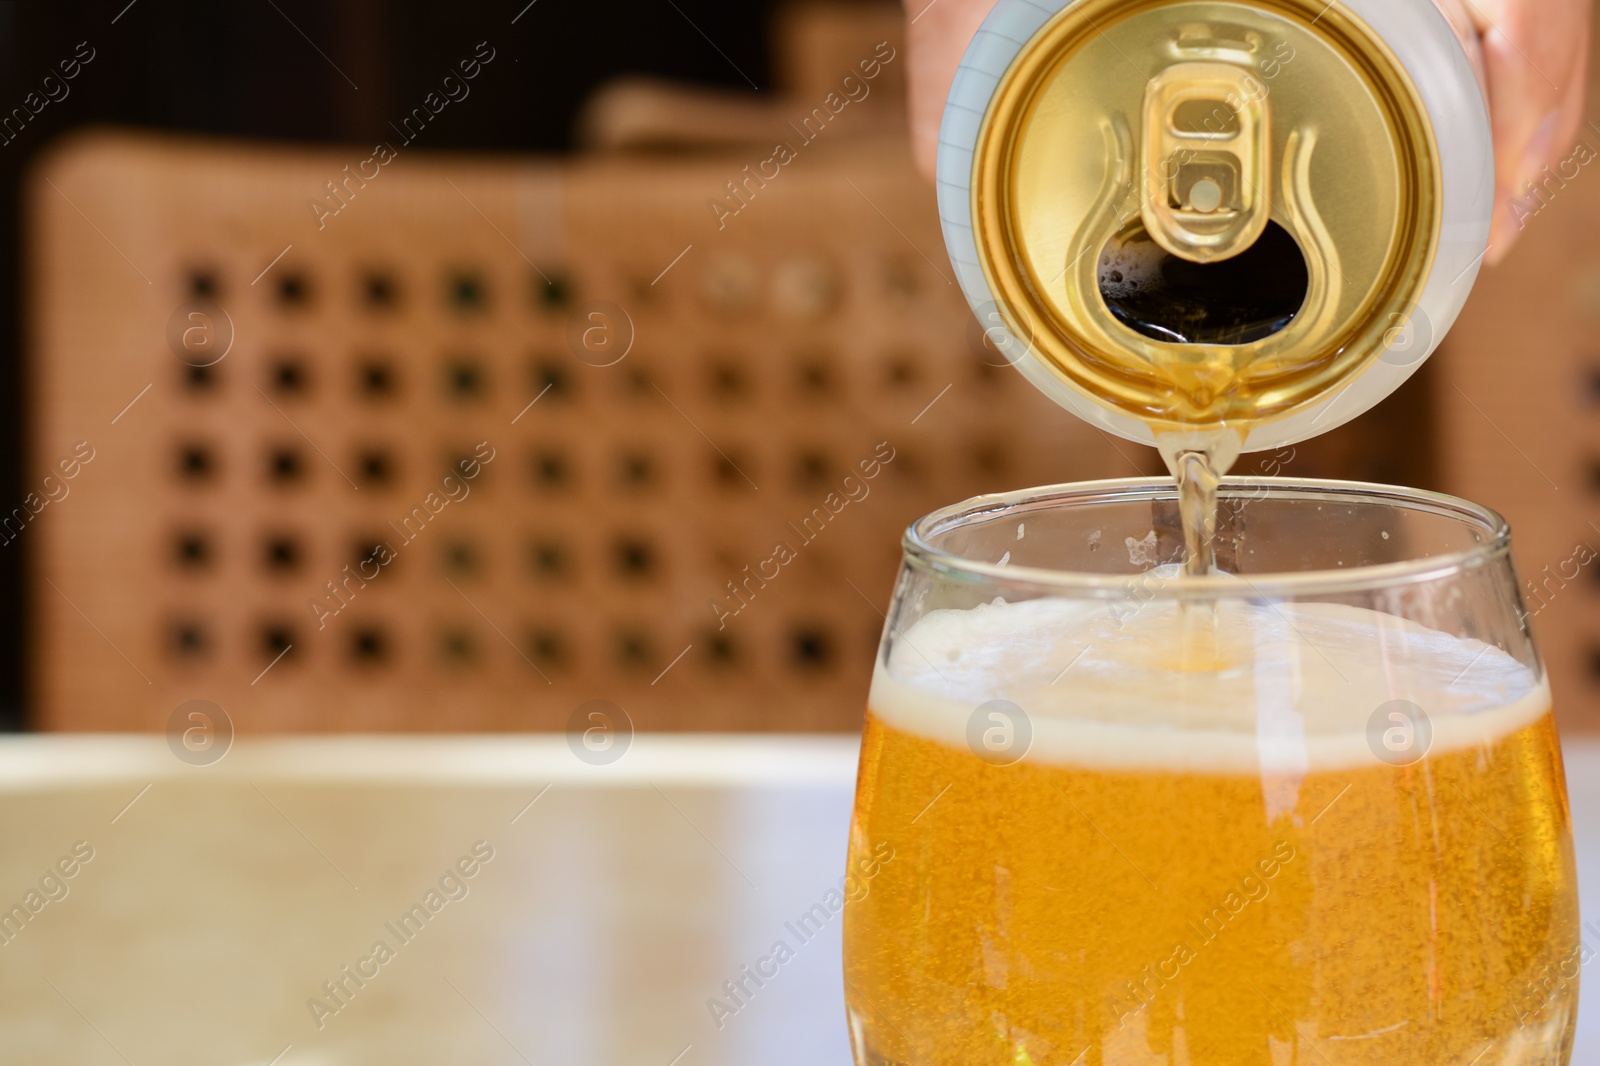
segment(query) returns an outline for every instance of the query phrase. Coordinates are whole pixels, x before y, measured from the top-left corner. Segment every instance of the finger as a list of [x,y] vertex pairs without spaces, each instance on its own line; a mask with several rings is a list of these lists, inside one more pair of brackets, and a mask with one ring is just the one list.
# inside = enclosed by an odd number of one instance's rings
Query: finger
[[[1573,175],[1570,171],[1587,92],[1581,67],[1553,109],[1536,118],[1531,113],[1523,118],[1520,125],[1531,130],[1520,152],[1496,145],[1497,205],[1490,237],[1491,251],[1486,258],[1491,265],[1502,261],[1532,220]],[[1507,144],[1514,143],[1514,138],[1508,135]]]
[[931,179],[934,175],[940,121],[952,82],[966,48],[993,4],[991,0],[906,0],[908,24],[909,104],[913,154],[919,169]]
[[[1588,0],[1474,0],[1470,7],[1482,37],[1495,150],[1496,198],[1487,259],[1491,263],[1502,261],[1536,212],[1541,209],[1554,185],[1548,186],[1547,166],[1558,167],[1571,153],[1584,105],[1589,8]],[[1535,196],[1533,191],[1543,189],[1546,197]]]

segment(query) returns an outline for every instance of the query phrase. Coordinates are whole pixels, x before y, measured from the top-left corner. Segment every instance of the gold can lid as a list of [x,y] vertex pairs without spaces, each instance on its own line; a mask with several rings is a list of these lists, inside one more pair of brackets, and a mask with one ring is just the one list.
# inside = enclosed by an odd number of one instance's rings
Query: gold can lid
[[1080,393],[1157,431],[1223,423],[1245,429],[1323,401],[1385,351],[1429,279],[1441,227],[1441,163],[1428,113],[1404,67],[1375,32],[1340,3],[1263,0],[1247,3],[1157,0],[1077,0],[1043,25],[1020,49],[1000,78],[977,132],[971,175],[972,228],[979,264],[1009,331],[1028,340],[1029,353]]

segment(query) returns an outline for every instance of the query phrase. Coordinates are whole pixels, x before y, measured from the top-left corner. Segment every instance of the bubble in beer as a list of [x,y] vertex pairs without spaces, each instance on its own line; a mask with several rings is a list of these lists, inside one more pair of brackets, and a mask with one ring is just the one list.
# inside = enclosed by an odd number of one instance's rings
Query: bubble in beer
[[609,765],[621,759],[632,743],[634,728],[631,718],[619,705],[607,700],[592,700],[579,705],[568,719],[566,735],[569,748],[580,761],[595,766]]
[[1033,730],[1031,719],[1021,707],[1009,700],[997,699],[986,702],[975,708],[967,721],[966,738],[969,749],[980,759],[992,765],[1001,767],[1013,765],[1025,757],[1032,744]]
[[1379,760],[1394,766],[1407,766],[1419,761],[1426,756],[1432,744],[1433,730],[1431,720],[1424,710],[1414,702],[1396,699],[1386,702],[1377,707],[1369,718],[1366,733],[1369,748]]
[[211,765],[221,760],[230,749],[234,734],[234,726],[228,713],[212,701],[196,699],[185,702],[174,709],[169,717],[165,732],[169,748],[178,759],[190,765],[201,766]]

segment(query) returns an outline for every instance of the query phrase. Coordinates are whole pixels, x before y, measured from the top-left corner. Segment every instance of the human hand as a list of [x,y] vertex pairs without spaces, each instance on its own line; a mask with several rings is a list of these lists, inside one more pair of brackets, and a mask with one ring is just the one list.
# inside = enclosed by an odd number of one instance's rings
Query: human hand
[[1496,171],[1495,208],[1486,259],[1492,264],[1503,259],[1520,235],[1538,201],[1531,199],[1529,185],[1536,185],[1547,165],[1556,173],[1573,155],[1586,101],[1591,0],[1433,0],[1455,26],[1488,93]]
[[[1487,259],[1492,263],[1503,259],[1529,220],[1528,184],[1541,176],[1546,165],[1555,170],[1572,156],[1586,98],[1586,73],[1591,0],[1434,0],[1456,29],[1488,94],[1495,152],[1496,200]],[[920,170],[933,176],[939,124],[950,87],[963,53],[995,0],[906,0],[908,19],[910,119],[914,155]]]

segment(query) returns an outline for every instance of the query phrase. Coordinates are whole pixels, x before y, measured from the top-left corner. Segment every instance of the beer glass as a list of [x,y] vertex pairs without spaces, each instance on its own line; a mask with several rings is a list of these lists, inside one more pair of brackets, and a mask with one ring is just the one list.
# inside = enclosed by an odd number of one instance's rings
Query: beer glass
[[1215,540],[1220,573],[1183,577],[1175,486],[1167,479],[1088,483],[979,498],[926,516],[911,527],[869,697],[850,846],[851,900],[845,918],[845,988],[856,1063],[903,1066],[1564,1066],[1570,1054],[1581,964],[1574,863],[1561,757],[1547,688],[1512,565],[1508,525],[1494,512],[1448,496],[1362,484],[1281,479],[1224,481]]

